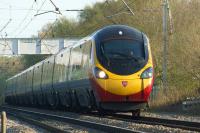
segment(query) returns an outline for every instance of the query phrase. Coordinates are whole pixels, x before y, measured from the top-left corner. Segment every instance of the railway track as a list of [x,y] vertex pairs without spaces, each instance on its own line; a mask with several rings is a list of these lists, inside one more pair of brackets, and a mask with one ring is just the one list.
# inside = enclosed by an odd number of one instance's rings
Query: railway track
[[[152,117],[142,117],[132,118],[131,115],[117,114],[108,114],[110,115],[105,115],[100,117],[105,118],[117,120],[128,122],[143,124],[152,125],[160,125],[172,128],[176,128],[193,131],[197,131],[200,132],[200,123],[198,122],[182,121],[180,120],[164,119]],[[83,120],[81,120],[80,119],[81,123],[75,119],[70,117],[71,118],[61,115],[63,116],[59,116],[55,115],[56,116],[56,120],[67,122],[74,124],[75,124],[86,127],[100,130],[103,129],[103,131],[108,132],[112,131],[115,132],[140,132],[138,131],[134,131],[128,130],[130,129],[125,130],[122,128],[117,127],[116,129],[111,127],[111,131],[108,126],[107,128],[108,125],[100,124],[99,126],[95,126],[92,124],[93,122],[86,121],[86,123],[85,124]],[[88,114],[84,114],[90,116],[99,117],[99,113],[95,112]],[[24,112],[23,111],[25,110],[14,108],[16,110]],[[53,118],[54,114],[51,114],[50,118],[54,119]],[[40,113],[41,115],[45,113]],[[5,107],[8,108],[12,108],[10,107]],[[31,112],[33,111],[28,111]],[[47,115],[46,113],[45,115]],[[81,115],[83,115],[82,113]],[[83,124],[82,122],[83,121]]]
[[136,118],[133,119],[130,115],[115,114],[110,116],[104,116],[111,119],[120,120],[128,122],[132,122],[141,124],[156,125],[160,125],[173,128],[178,128],[186,130],[195,131],[196,131],[200,132],[200,123],[198,122],[194,122],[178,120],[165,119],[152,117],[141,117],[143,116]]
[[[124,133],[142,133],[142,132],[125,128],[109,125],[107,125],[100,123],[93,122],[76,118],[74,118],[63,116],[38,112],[27,110],[17,108],[7,107],[4,106],[0,109],[4,110],[9,114],[13,115],[17,117],[20,116],[20,119],[24,119],[23,120],[27,119],[27,118],[22,116],[22,114],[29,115],[29,116],[31,115],[33,117],[28,119],[35,125],[42,127],[42,128],[50,130],[50,132],[60,132],[58,133],[67,132],[58,128],[47,125],[46,124],[42,125],[42,123],[36,120],[32,119],[35,115],[35,117],[40,117],[45,119],[54,120],[61,122],[69,123],[71,124],[78,125],[80,126],[105,132],[109,132],[113,133],[117,132]],[[41,124],[42,126],[39,125]]]
[[31,116],[27,117],[29,116],[23,116],[18,113],[19,112],[15,112],[11,111],[13,112],[7,111],[7,114],[10,116],[12,116],[28,123],[34,125],[43,129],[44,129],[49,132],[62,133],[68,133],[68,132],[58,128],[51,125],[46,124],[41,122],[40,121],[30,117]]

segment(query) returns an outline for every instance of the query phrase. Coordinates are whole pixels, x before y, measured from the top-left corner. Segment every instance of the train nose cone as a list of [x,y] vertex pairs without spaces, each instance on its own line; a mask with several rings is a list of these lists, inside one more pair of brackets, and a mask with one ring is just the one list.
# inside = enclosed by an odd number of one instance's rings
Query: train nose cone
[[125,88],[128,84],[128,81],[122,81],[123,88],[124,86]]

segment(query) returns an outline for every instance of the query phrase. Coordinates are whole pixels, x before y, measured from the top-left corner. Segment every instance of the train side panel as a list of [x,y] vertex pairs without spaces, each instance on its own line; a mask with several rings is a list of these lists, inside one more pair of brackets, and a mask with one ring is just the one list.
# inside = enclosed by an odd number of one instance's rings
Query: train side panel
[[90,97],[91,89],[88,76],[88,70],[89,66],[90,54],[91,42],[86,41],[82,43],[81,43],[76,46],[74,46],[71,50],[70,60],[68,78],[68,86],[71,91],[71,95],[72,101],[76,101],[77,102],[72,102],[72,106],[73,108],[78,105],[82,107],[89,108],[91,107],[91,102],[92,104]]
[[70,53],[70,49],[68,49],[63,51],[62,51],[56,55],[55,56],[55,64],[54,68],[53,83],[53,87],[59,99],[59,104],[62,106],[66,107],[70,107],[72,102],[71,100],[69,88],[68,90],[68,75],[69,69]]
[[53,106],[58,103],[57,102],[57,101],[54,90],[53,89],[53,76],[54,64],[55,58],[56,57],[52,56],[50,57],[43,62],[43,67],[42,82],[42,90],[45,100],[46,101],[48,105]]
[[43,66],[42,68],[42,63],[40,63],[35,66],[34,67],[33,72],[34,70],[33,74],[34,72],[33,79],[33,93],[35,104],[37,104],[42,105],[44,100],[42,99],[44,99],[42,93],[41,86],[42,76],[42,72]]

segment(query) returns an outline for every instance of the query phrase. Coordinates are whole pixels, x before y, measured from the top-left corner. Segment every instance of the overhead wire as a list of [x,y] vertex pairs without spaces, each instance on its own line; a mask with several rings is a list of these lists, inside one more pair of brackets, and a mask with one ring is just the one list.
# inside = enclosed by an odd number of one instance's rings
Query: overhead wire
[[[42,13],[38,13],[38,12],[33,16],[37,17],[36,16],[51,12],[62,15],[62,14],[59,9],[54,3],[52,0],[49,1],[53,4],[54,8],[55,6],[55,11],[47,11]],[[41,43],[44,38],[46,37],[50,30],[53,30],[53,26],[55,25],[58,20],[57,18],[50,27],[45,33],[39,40],[41,45],[43,44]],[[49,53],[52,53],[49,47],[47,46],[50,46],[43,41],[44,46],[45,46]]]
[[[111,19],[112,17],[120,15],[126,13],[124,14],[129,14],[132,13],[130,14],[134,15],[134,13],[130,7],[128,6],[131,5],[135,2],[133,1],[131,1],[131,2],[127,4],[128,3],[124,1],[126,0],[121,0],[123,3],[123,5],[119,7],[120,8],[116,11],[113,11],[112,9],[112,14],[108,16],[107,17],[106,15],[107,19]],[[109,5],[110,5],[108,0],[104,1]],[[131,12],[130,13],[126,12],[127,11]],[[125,10],[126,9],[128,10]],[[116,13],[113,13],[114,12]]]
[[[19,35],[25,31],[26,29],[35,18],[35,16],[33,16],[28,22],[18,33],[15,37],[18,35]],[[40,39],[40,41],[43,40],[48,34],[50,29],[51,31],[53,28],[53,27],[57,21],[57,18],[55,22],[53,22],[53,24],[51,26]],[[36,10],[34,9],[32,9],[34,4],[33,2],[33,6],[32,4],[31,8],[28,9],[28,13],[27,14],[21,22],[19,26],[18,27],[18,28],[21,27],[21,26],[27,18],[30,11],[31,13],[32,10]],[[38,14],[39,11],[43,11],[41,9],[46,1],[47,0],[44,0],[42,4],[39,9],[38,9],[36,14]],[[56,10],[56,11],[60,12],[61,15],[61,13],[59,9],[52,1],[53,0],[50,0],[51,2],[54,6]],[[92,29],[97,26],[95,25],[91,26],[93,27],[89,27]],[[84,11],[82,10],[72,10],[75,11]],[[67,11],[72,11],[70,10],[64,10]],[[110,21],[113,23],[114,23],[112,20]]]
[[6,37],[3,37],[1,34],[1,38],[4,42],[5,43],[0,43],[0,45],[3,45],[4,47],[2,51],[5,51],[6,49],[6,47],[10,48],[7,50],[10,50],[12,53],[13,55],[14,53],[11,47],[6,39]]
[[[9,8],[9,16],[10,18],[6,24],[4,25],[0,31],[0,34],[4,29],[8,28],[7,27],[10,23],[12,21],[11,16],[11,9],[10,11],[11,7],[10,5]],[[0,44],[4,46],[3,51],[7,50],[6,49],[6,46],[8,46],[12,52],[13,54],[13,52],[7,41],[6,42],[7,33],[5,32],[6,33],[4,39],[2,34],[1,37],[5,42],[5,44],[0,43]]]
[[[31,8],[27,9],[29,8],[11,8],[13,9],[7,8],[0,8],[0,10],[5,10],[18,11],[38,11],[38,9]],[[66,11],[85,11],[82,9],[65,9],[61,10],[59,9],[61,12]],[[43,10],[39,10],[42,11],[48,11],[50,10],[41,9]],[[54,11],[56,10],[51,10]]]
[[[87,32],[91,31],[93,29],[98,27],[96,26],[100,25],[97,23],[95,24],[94,24],[86,29],[82,32],[81,31],[80,36]],[[127,3],[122,5],[122,7],[121,5],[119,10],[117,10],[117,13],[119,13],[126,9],[127,9],[127,5],[133,4],[134,1],[131,1],[131,2],[127,4]],[[116,20],[111,19],[113,18],[108,18],[105,13],[104,11],[103,14],[104,18],[105,18],[112,23],[115,24],[119,23],[120,22],[116,22]],[[109,0],[105,0],[104,5],[105,7],[106,5],[110,6]],[[112,13],[116,11],[112,10],[111,10]],[[130,8],[130,6],[128,9],[129,12]],[[123,1],[122,1],[123,3],[125,2]],[[109,8],[108,6],[107,8]]]
[[11,9],[10,11],[11,7],[10,5],[9,8],[9,19],[7,23],[0,29],[0,34],[4,29],[8,28],[7,27],[10,23],[12,21],[11,16]]
[[7,23],[1,28],[3,29],[0,29],[0,32],[2,32],[9,24],[12,20],[13,19],[9,19]]
[[[50,27],[50,29],[49,27],[47,31],[45,31],[45,33],[39,40],[42,46],[42,43],[41,43],[44,38],[46,37],[50,30],[53,30],[53,26],[55,25],[58,20],[57,18]],[[47,44],[44,42],[43,41],[44,45],[50,54],[51,53],[52,53],[50,49],[49,49],[47,45],[49,44]]]
[[[27,18],[31,12],[31,10],[28,10],[28,11],[25,16],[16,28],[16,29],[12,31],[15,32],[20,28]],[[30,9],[33,8],[35,2],[34,1],[31,5]],[[11,32],[11,34],[12,34],[12,33]]]
[[129,11],[129,13],[130,11],[132,15],[135,15],[131,8],[129,6],[125,1],[126,0],[121,0],[125,5]]
[[37,13],[33,16],[36,16],[48,13],[53,13],[62,15],[61,11],[59,9],[54,3],[52,0],[49,0],[54,7],[56,9],[52,11],[53,10],[49,10],[41,13]]
[[[99,23],[95,23],[97,24],[89,25],[91,26],[86,28],[88,29],[86,29],[82,32],[81,32],[79,36],[81,36],[85,33],[92,32],[90,31],[98,27],[96,26],[99,26]],[[116,24],[116,22],[114,20],[106,18],[106,15],[104,11],[103,14],[103,15],[105,19],[114,24]],[[107,4],[109,6],[110,6],[109,2],[110,1],[106,0],[105,1],[103,5],[105,8]],[[109,7],[108,6],[108,8],[109,8]],[[112,12],[113,12],[113,11],[112,10]]]
[[[21,33],[25,31],[25,30],[30,24],[34,19],[35,17],[34,15],[28,22],[15,36],[16,38],[16,36],[21,34]],[[29,15],[32,10],[29,10],[28,10],[27,14],[25,16],[18,26],[15,30],[15,31],[20,28],[21,28],[21,26],[25,21]],[[5,42],[5,44],[1,44],[4,46],[4,52],[6,48],[7,45],[8,47],[12,52],[12,54],[14,54],[11,48],[7,42],[5,37],[4,39],[3,36],[1,36],[2,38]],[[46,1],[47,0],[44,0],[40,7],[38,8],[36,14],[40,11],[41,11],[41,9]],[[33,8],[35,2],[34,1],[30,8],[31,9]],[[2,30],[0,30],[1,31],[4,29],[5,29],[5,27],[9,24],[7,23],[2,29]]]
[[53,4],[54,8],[55,6],[55,11],[59,11],[57,12],[62,15],[62,14],[59,9],[54,3],[52,0],[49,1]]
[[[33,16],[28,22],[18,33],[17,35],[16,33],[15,37],[18,35],[19,35],[25,31],[26,29],[35,18],[35,16]],[[45,0],[44,0],[40,7],[37,11],[36,14],[39,12],[44,5],[44,3],[47,1]]]

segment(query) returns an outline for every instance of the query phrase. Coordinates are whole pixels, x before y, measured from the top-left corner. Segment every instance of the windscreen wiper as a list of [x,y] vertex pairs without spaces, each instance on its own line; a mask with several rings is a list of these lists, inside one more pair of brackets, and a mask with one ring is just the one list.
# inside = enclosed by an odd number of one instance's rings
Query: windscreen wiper
[[102,46],[101,47],[101,51],[103,55],[106,59],[108,63],[108,66],[110,66],[110,60],[107,55],[106,55]]

